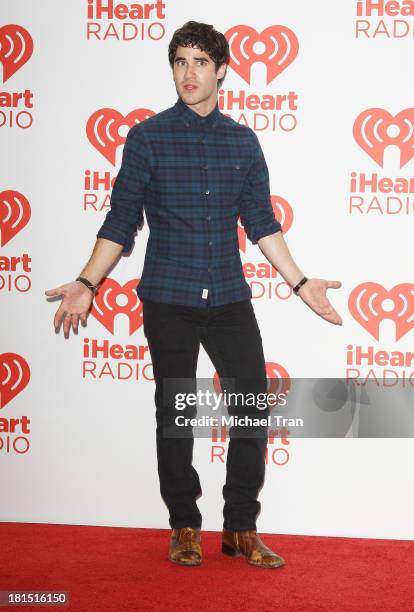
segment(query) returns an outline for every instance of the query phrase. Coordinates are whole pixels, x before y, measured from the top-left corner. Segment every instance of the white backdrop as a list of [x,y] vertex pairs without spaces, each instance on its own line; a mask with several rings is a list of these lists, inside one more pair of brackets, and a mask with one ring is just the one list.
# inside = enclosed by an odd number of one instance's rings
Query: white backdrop
[[[10,0],[1,4],[0,37],[3,78],[0,95],[1,181],[1,246],[0,295],[2,306],[0,445],[1,487],[0,520],[142,527],[168,527],[167,511],[159,495],[155,448],[154,382],[139,313],[132,334],[127,314],[89,316],[88,325],[67,340],[53,331],[53,317],[59,303],[47,301],[43,291],[74,279],[86,263],[106,212],[111,188],[87,186],[85,176],[115,177],[121,160],[122,143],[131,122],[118,121],[119,147],[103,141],[101,151],[88,121],[99,109],[104,122],[110,108],[124,116],[139,108],[156,113],[174,104],[177,98],[167,57],[168,43],[174,31],[189,19],[211,23],[224,34],[237,25],[240,32],[231,42],[233,62],[243,36],[254,37],[247,25],[257,31],[250,77],[247,69],[250,59],[245,53],[239,71],[230,65],[223,87],[224,112],[252,127],[255,113],[259,136],[268,164],[275,211],[284,225],[285,238],[297,262],[306,275],[342,281],[343,287],[328,294],[344,321],[342,328],[323,321],[287,290],[281,276],[263,278],[265,258],[240,232],[241,257],[254,295],[253,303],[262,333],[269,370],[277,377],[284,370],[291,377],[345,377],[353,369],[361,376],[385,376],[383,363],[347,364],[347,346],[401,354],[412,349],[412,247],[413,190],[388,188],[398,177],[413,177],[413,92],[411,83],[414,15],[366,13],[367,2],[243,2],[169,2],[145,19],[96,19],[97,0],[92,0],[93,16],[88,20],[86,0],[66,2]],[[258,528],[265,532],[412,539],[413,496],[408,478],[414,458],[412,439],[351,439],[349,433],[346,439],[273,441],[269,446],[269,459]],[[214,446],[226,449],[226,444],[200,438],[195,444],[195,462],[204,490],[199,503],[205,529],[221,530],[225,465],[210,458]],[[108,276],[119,285],[119,308],[126,302],[122,284],[140,278],[148,232],[145,224],[130,256],[123,258]],[[102,344],[142,347],[143,359],[89,358],[84,355],[85,338]],[[289,96],[279,110],[229,109],[227,102],[230,95]],[[279,25],[286,27],[289,53],[277,76],[270,75],[276,60],[266,59],[264,29],[271,27],[276,46],[281,42]],[[351,190],[351,174],[391,179],[372,191]],[[215,374],[211,363],[201,349],[197,376],[209,377]],[[376,293],[369,283],[377,283],[377,307],[366,310],[357,295]],[[411,363],[387,366],[399,380],[413,373]],[[6,79],[14,64],[30,50],[33,41],[32,55]],[[399,301],[403,292],[409,307],[402,322]],[[122,40],[122,23],[135,24],[124,29],[130,40]]]

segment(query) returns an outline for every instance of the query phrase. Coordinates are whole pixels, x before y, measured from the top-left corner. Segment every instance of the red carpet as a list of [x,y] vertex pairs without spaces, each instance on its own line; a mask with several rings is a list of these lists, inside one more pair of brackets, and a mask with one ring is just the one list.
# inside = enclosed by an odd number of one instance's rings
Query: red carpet
[[265,570],[248,565],[244,557],[228,558],[221,553],[219,533],[202,531],[204,561],[200,567],[178,567],[167,560],[166,553],[170,530],[13,523],[0,523],[1,560],[0,590],[58,590],[70,591],[70,607],[38,607],[39,610],[72,610],[81,612],[139,610],[194,610],[227,611],[240,609],[267,611],[303,610],[307,612],[315,610],[414,611],[414,541],[405,541],[276,535],[261,535],[264,542],[285,558],[287,566],[273,570]]

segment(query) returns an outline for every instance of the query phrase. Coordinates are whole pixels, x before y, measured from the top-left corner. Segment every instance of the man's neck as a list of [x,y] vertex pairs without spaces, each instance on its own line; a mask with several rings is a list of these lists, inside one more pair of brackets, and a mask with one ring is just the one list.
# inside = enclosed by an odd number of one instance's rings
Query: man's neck
[[215,108],[217,104],[218,97],[217,94],[213,97],[211,97],[206,100],[202,101],[199,103],[191,105],[187,104],[188,107],[199,115],[204,117],[210,114]]

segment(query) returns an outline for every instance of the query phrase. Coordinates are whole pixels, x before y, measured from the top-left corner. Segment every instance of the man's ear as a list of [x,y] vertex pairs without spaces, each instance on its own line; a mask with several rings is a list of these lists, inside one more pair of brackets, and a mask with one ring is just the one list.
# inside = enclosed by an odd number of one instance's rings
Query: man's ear
[[225,63],[221,65],[220,65],[217,71],[217,80],[221,79],[226,75],[227,69],[227,64]]

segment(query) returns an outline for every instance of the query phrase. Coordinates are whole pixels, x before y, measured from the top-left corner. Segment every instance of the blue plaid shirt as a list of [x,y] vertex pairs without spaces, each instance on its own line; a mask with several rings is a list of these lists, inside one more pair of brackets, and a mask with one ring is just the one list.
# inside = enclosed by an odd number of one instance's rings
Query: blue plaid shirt
[[205,118],[199,115],[178,98],[175,105],[137,124],[129,130],[124,147],[121,166],[111,194],[111,206],[96,236],[124,245],[122,253],[129,253],[134,243],[136,230],[144,224],[143,210],[150,230],[142,275],[137,291],[139,299],[200,307],[221,305],[252,298],[251,290],[244,277],[238,244],[237,223],[239,217],[249,239],[254,245],[261,238],[281,230],[279,222],[275,219],[270,198],[268,169],[257,137],[253,130],[236,122],[219,111],[218,105]]

